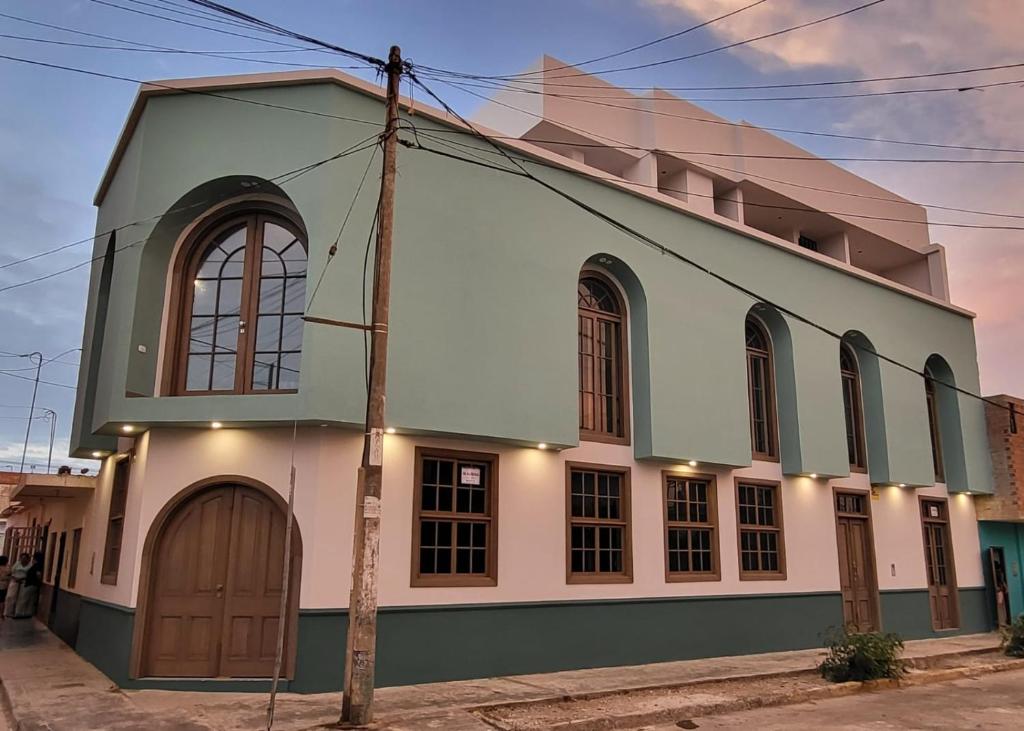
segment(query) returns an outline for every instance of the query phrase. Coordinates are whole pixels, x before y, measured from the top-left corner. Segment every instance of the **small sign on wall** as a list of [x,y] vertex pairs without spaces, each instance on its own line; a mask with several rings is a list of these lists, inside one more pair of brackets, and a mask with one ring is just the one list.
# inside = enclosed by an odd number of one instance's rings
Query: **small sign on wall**
[[929,513],[930,517],[935,518],[939,518],[940,514],[939,507],[935,505],[929,505]]
[[476,486],[481,484],[481,468],[478,466],[462,466],[461,468],[460,483],[464,485],[472,485]]

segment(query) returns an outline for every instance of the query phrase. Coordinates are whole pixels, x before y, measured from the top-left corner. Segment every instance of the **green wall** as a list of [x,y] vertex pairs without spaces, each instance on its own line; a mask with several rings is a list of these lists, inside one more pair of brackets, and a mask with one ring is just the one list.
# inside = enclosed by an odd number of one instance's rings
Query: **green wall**
[[933,638],[961,634],[971,634],[991,631],[992,625],[990,620],[985,587],[969,587],[959,589],[960,626],[957,630],[938,631],[933,630],[927,589],[881,591],[882,631],[897,633],[905,640]]
[[991,547],[1003,547],[1005,556],[1010,610],[1013,617],[1024,614],[1024,524],[992,521],[979,521],[979,530],[982,554],[982,559],[985,565],[986,581],[990,582],[987,551]]
[[[472,436],[525,444],[577,444],[575,289],[580,267],[596,258],[625,282],[629,297],[637,457],[743,466],[750,462],[742,323],[753,301],[704,273],[640,244],[529,181],[403,147],[399,157],[389,370],[388,422],[411,432]],[[214,418],[229,424],[257,426],[297,420],[355,425],[362,421],[364,394],[361,335],[357,331],[306,325],[300,393],[278,396],[153,398],[166,275],[173,244],[192,214],[179,214],[119,233],[119,245],[143,241],[116,254],[107,306],[101,307],[94,276],[86,324],[105,329],[101,347],[88,347],[81,385],[96,397],[78,404],[74,449],[88,449],[91,431],[115,435],[120,423],[205,425]],[[979,389],[972,320],[650,201],[562,171],[538,167],[539,176],[738,283],[837,332],[860,331],[880,352],[921,369],[931,353],[943,355],[961,388]],[[99,212],[99,231],[186,205],[192,210],[241,193],[276,190],[266,180],[354,144],[376,131],[376,126],[264,108],[198,95],[151,97]],[[847,474],[837,341],[797,321],[780,317],[790,334],[793,379],[779,413],[786,419],[783,467],[787,473]],[[933,483],[923,385],[919,377],[882,362],[878,381],[887,449],[872,449],[871,476],[875,482]],[[282,186],[306,222],[310,239],[310,271],[319,273],[368,157],[368,152],[333,162]],[[361,319],[363,245],[375,199],[364,191],[316,301],[314,314],[346,320]],[[375,122],[383,116],[380,101],[330,83],[234,91],[232,95]],[[989,492],[991,480],[981,404],[962,395],[948,450],[963,450],[950,489]],[[419,114],[411,121],[421,129],[439,126]]]

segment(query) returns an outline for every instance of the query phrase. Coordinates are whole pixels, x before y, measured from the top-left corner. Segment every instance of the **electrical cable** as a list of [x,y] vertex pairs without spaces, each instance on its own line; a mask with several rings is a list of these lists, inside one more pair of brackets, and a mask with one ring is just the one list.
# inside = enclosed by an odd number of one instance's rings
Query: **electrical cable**
[[[841,343],[845,341],[843,335],[761,295],[662,243],[644,234],[529,172],[527,168],[517,162],[496,142],[490,139],[458,113],[412,72],[408,71],[412,80],[454,117],[473,131],[485,143],[499,151],[515,166],[521,171],[521,175],[608,224],[619,231],[657,251],[706,274],[710,277],[750,298],[760,304],[766,305],[835,339]],[[934,380],[923,370],[919,370],[896,359],[875,351],[870,351],[874,356],[883,361],[919,376],[927,381]],[[1005,410],[1009,407],[952,384],[940,382],[944,386],[962,394]],[[854,342],[854,348],[865,349]]]
[[[582,103],[669,118],[680,119],[699,123],[783,133],[878,143],[965,150],[1024,154],[1024,149],[956,145],[851,135],[767,126],[755,126],[739,122],[732,122],[727,120],[676,114],[642,107],[626,107],[614,104],[606,104],[593,100],[576,100]],[[542,115],[478,93],[464,87],[460,82],[436,79],[440,82],[490,103],[543,120],[550,122]],[[555,120],[556,124],[580,131],[567,123]],[[583,130],[588,135],[610,139],[601,135]]]
[[[917,220],[814,208],[760,203],[744,200],[744,205],[764,209],[823,214],[834,216],[849,217],[889,222],[914,224],[918,225],[989,230],[1024,230],[1024,226],[1006,226]],[[685,194],[691,196],[719,201],[725,198],[711,194],[705,194],[652,184],[646,184],[628,180],[620,177],[595,175],[589,172],[578,173],[594,180],[627,185],[633,187],[647,188],[661,192]],[[565,169],[555,163],[531,158],[517,157],[520,162],[531,162],[552,169]],[[444,138],[438,137],[426,131],[420,131],[419,134],[436,142],[445,142]],[[1004,215],[1009,218],[1024,219],[1024,214],[984,214],[988,215]],[[463,144],[448,140],[453,145],[466,149],[476,149]],[[497,154],[484,152],[486,154]]]

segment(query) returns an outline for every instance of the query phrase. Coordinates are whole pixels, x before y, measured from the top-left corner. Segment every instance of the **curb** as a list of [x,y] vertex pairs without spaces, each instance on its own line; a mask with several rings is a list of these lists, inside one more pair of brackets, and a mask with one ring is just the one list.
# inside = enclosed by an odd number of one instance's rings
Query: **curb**
[[10,698],[6,685],[0,677],[0,718],[7,722],[10,727],[11,731],[19,731],[23,727],[15,714],[13,704]]
[[[697,705],[680,710],[664,709],[597,719],[589,718],[560,722],[549,726],[550,731],[598,731],[676,721],[682,713],[694,718],[843,697],[865,693],[927,685],[1024,668],[1024,660],[1009,659],[984,665],[936,670],[921,670],[919,675],[873,681],[840,683],[803,690],[734,699]],[[815,673],[812,669],[755,675],[736,676],[597,693],[555,696],[547,700],[533,700],[473,707],[468,710],[483,721],[500,731],[519,731],[517,726],[487,715],[488,711],[549,703],[587,700],[615,695],[627,696],[642,690],[669,690],[700,686],[709,683],[727,681],[761,680]],[[944,659],[992,652],[988,649],[951,653],[927,658],[925,664],[932,665]],[[908,663],[913,667],[912,658]]]

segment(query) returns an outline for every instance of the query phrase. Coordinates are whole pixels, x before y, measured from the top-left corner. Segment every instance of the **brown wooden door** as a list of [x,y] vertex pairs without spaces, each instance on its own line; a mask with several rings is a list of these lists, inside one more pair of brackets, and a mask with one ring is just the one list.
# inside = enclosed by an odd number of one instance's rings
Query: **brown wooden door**
[[868,495],[861,493],[836,493],[837,537],[841,592],[845,625],[854,627],[861,632],[878,630],[878,601],[873,548],[873,539],[867,505]]
[[284,540],[284,516],[271,500],[255,489],[239,486],[222,486],[203,491],[183,504],[167,521],[155,552],[151,571],[152,587],[145,638],[142,674],[161,677],[268,677],[272,675],[279,617]]
[[284,547],[285,515],[261,493],[250,488],[237,488],[233,507],[230,558],[226,588],[222,651],[220,661],[220,675],[231,677],[269,677],[273,673],[280,609]]
[[958,628],[959,624],[957,593],[957,587],[945,501],[931,500],[921,500],[924,537],[924,544],[929,597],[934,629],[939,630]]

